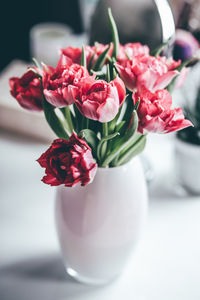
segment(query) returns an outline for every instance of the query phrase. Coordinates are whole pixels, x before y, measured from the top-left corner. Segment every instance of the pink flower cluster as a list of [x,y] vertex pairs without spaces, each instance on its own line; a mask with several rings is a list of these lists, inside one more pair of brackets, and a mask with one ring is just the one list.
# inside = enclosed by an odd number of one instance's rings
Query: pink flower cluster
[[[180,65],[181,61],[175,61],[171,58],[150,56],[148,47],[139,43],[129,43],[124,46],[120,45],[116,66],[120,76],[108,83],[104,80],[95,80],[95,76],[90,76],[88,70],[84,67],[80,65],[82,50],[78,48],[67,47],[66,49],[62,49],[60,59],[56,68],[49,66],[44,66],[42,74],[43,93],[47,101],[55,107],[63,107],[74,103],[82,114],[89,119],[97,120],[101,122],[109,122],[115,117],[126,96],[126,88],[133,92],[133,100],[135,104],[140,99],[138,111],[139,119],[139,132],[157,132],[162,133],[166,132],[163,121],[168,128],[167,132],[178,130],[191,125],[190,121],[185,121],[181,109],[171,109],[172,101],[169,93],[165,89],[175,76],[180,73],[175,69]],[[10,78],[11,93],[18,100],[19,104],[25,108],[35,110],[41,110],[42,106],[42,93],[40,83],[32,71],[30,71],[20,78]],[[93,66],[99,56],[109,46],[97,43],[94,47],[86,46],[85,49],[87,64]],[[172,126],[169,117],[176,119],[176,127]],[[112,56],[113,46],[112,43],[107,55]],[[150,119],[154,126],[149,126]],[[168,114],[168,118],[162,116]],[[152,118],[152,110],[154,118]]]
[[180,75],[180,79],[178,82],[177,87],[181,85],[187,72],[185,67],[182,71],[181,74],[175,69],[181,65],[181,61],[176,61],[171,58],[162,57],[160,56],[156,57],[150,56],[147,46],[143,46],[137,43],[135,44],[128,44],[124,46],[124,52],[127,58],[119,60],[116,65],[120,76],[128,89],[133,92],[132,95],[134,105],[139,101],[138,113],[139,121],[138,131],[142,134],[145,134],[149,132],[162,133],[167,133],[183,129],[193,124],[184,118],[183,112],[181,108],[176,108],[172,109],[172,97],[166,88],[176,76]]
[[[119,44],[119,50],[115,65],[118,74],[114,79],[109,82],[101,79],[96,79],[95,74],[91,75],[86,67],[81,66],[82,49],[69,47],[61,50],[60,58],[56,68],[44,65],[42,70],[35,69],[40,75],[40,80],[33,70],[28,70],[21,78],[15,77],[10,79],[11,94],[13,95],[22,107],[31,110],[42,110],[43,96],[54,108],[61,108],[74,104],[84,117],[103,123],[112,121],[116,116],[126,97],[127,93],[132,96],[134,106],[139,103],[137,106],[137,112],[139,121],[138,128],[139,133],[144,134],[149,132],[162,133],[166,133],[176,131],[192,125],[191,122],[185,119],[181,108],[172,108],[172,97],[166,88],[179,73],[176,68],[181,64],[181,61],[175,61],[171,58],[161,57],[154,57],[150,55],[148,47],[139,43],[128,43],[123,46]],[[46,168],[46,175],[43,179],[44,182],[53,185],[65,184],[67,186],[72,186],[77,183],[84,185],[92,181],[96,171],[97,165],[93,159],[91,150],[86,142],[73,133],[69,141],[61,139],[55,140],[47,151],[40,157],[38,161],[42,167]],[[87,64],[92,70],[100,55],[109,47],[105,63],[111,59],[114,47],[113,45],[95,44],[93,47],[85,46],[85,53]]]

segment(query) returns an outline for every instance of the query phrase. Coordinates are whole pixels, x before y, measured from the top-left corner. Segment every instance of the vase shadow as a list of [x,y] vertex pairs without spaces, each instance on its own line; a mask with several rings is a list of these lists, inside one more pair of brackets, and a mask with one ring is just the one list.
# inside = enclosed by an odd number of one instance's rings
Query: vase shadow
[[94,298],[96,292],[101,288],[99,287],[88,286],[77,282],[66,273],[61,258],[57,255],[47,255],[42,257],[35,257],[13,264],[7,265],[1,268],[0,269],[0,299],[5,300],[45,300],[45,299],[52,300],[87,299],[88,295],[94,292]]

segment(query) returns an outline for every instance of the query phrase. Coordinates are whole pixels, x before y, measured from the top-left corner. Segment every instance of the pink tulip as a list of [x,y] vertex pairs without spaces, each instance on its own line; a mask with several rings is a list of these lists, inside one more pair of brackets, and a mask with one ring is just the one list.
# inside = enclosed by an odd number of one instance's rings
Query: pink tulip
[[[88,65],[91,59],[91,66],[93,66],[96,61],[101,54],[108,48],[108,44],[95,43],[95,45],[93,46],[87,46],[89,45],[84,46],[84,47],[86,58],[87,63]],[[61,49],[61,53],[65,56],[71,59],[73,63],[80,64],[81,62],[82,50],[83,49],[79,48],[68,47],[64,49]],[[111,44],[111,46],[108,52],[108,54],[111,58],[113,49],[113,44]]]
[[81,79],[77,85],[76,89],[73,90],[73,94],[75,101],[76,105],[82,114],[86,117],[90,119],[97,120],[101,122],[107,122],[111,121],[115,117],[118,112],[120,106],[123,102],[125,98],[126,92],[124,84],[122,80],[118,77],[109,83],[103,80],[97,80],[92,76],[86,77]]
[[143,87],[135,93],[133,93],[133,100],[135,105],[139,99],[140,103],[138,109],[139,125],[138,130],[141,134],[145,134],[149,132],[160,133],[167,133],[180,130],[189,126],[193,126],[191,122],[185,119],[183,113],[182,109],[180,108],[171,109],[172,103],[172,98],[167,90],[158,90],[154,93],[152,93]]
[[[71,59],[73,63],[78,64],[82,63],[81,62],[82,49],[80,48],[66,47],[68,48],[62,49],[61,48],[61,53],[65,56]],[[94,52],[91,46],[86,46],[84,47],[87,60],[87,64],[88,63]]]
[[82,77],[89,76],[87,69],[77,64],[73,64],[71,59],[67,58],[66,56],[62,55],[57,65],[56,69],[49,66],[45,66],[43,72],[44,73],[43,78],[43,84],[44,90],[43,92],[47,101],[56,107],[63,107],[71,104],[75,101],[72,96],[72,90]]
[[128,43],[124,45],[120,45],[117,60],[120,64],[121,65],[126,65],[127,61],[130,59],[134,59],[134,57],[139,56],[148,56],[150,51],[148,47],[148,46],[140,44],[141,43]]
[[150,90],[151,92],[155,92],[156,90],[165,88],[171,81],[175,76],[180,73],[176,70],[172,70],[172,62],[168,66],[168,61],[163,62],[160,58],[149,56],[138,56],[133,59],[126,62],[126,66],[120,65],[118,62],[116,65],[120,75],[126,86],[131,91],[140,86],[144,86],[145,88]]

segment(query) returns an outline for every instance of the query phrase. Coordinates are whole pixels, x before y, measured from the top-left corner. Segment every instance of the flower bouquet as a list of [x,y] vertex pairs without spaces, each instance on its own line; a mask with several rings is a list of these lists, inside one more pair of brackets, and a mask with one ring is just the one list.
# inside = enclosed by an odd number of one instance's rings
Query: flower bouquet
[[[146,186],[138,160],[134,158],[144,149],[147,133],[167,133],[176,131],[192,125],[190,121],[185,119],[181,108],[172,108],[172,98],[169,91],[174,87],[180,84],[179,75],[182,74],[187,63],[160,56],[161,51],[167,44],[162,45],[151,54],[148,46],[137,43],[120,44],[116,25],[110,9],[107,10],[112,32],[112,42],[107,45],[97,43],[93,46],[84,45],[81,49],[69,47],[60,50],[60,58],[56,68],[35,62],[36,66],[29,68],[21,78],[14,77],[10,79],[11,93],[23,108],[31,110],[43,111],[49,125],[58,137],[49,148],[38,160],[41,167],[45,168],[45,175],[41,181],[52,186],[62,186],[58,191],[56,209],[57,227],[62,250],[66,261],[66,266],[68,273],[82,281],[91,282],[105,282],[121,272],[124,263],[124,259],[129,253],[136,239],[146,211]],[[127,169],[131,164],[131,172]],[[75,187],[70,189],[65,187]]]

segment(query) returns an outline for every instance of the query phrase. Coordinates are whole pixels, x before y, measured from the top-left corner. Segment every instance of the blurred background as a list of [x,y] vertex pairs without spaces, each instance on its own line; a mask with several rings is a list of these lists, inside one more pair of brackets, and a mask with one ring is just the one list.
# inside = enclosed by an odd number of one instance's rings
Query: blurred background
[[[171,44],[164,54],[169,56],[173,55],[175,59],[180,59],[184,60],[192,56],[197,49],[200,37],[200,4],[199,0],[170,0],[168,5],[167,0],[125,0],[121,1],[111,0],[75,0],[71,1],[63,0],[58,0],[55,6],[55,2],[50,0],[44,0],[40,1],[36,0],[33,5],[29,6],[26,1],[14,1],[11,6],[10,2],[4,1],[1,6],[2,14],[0,21],[1,39],[0,73],[0,87],[1,91],[0,100],[0,127],[14,131],[18,131],[30,135],[43,138],[47,135],[47,139],[52,138],[52,135],[46,125],[41,119],[39,115],[32,114],[32,118],[28,111],[23,111],[9,94],[8,78],[14,75],[18,76],[22,75],[26,66],[31,64],[32,57],[36,57],[38,61],[55,66],[58,60],[60,48],[64,48],[68,46],[79,47],[87,43],[93,44],[95,41],[106,43],[111,39],[111,32],[109,28],[107,14],[107,8],[111,7],[116,21],[118,25],[120,40],[122,44],[129,42],[140,42],[149,46],[152,50],[171,37]],[[31,130],[30,125],[30,118],[37,119],[38,128],[43,127],[41,131]],[[17,115],[25,121],[17,122],[18,116]],[[179,29],[175,37],[175,28]]]
[[[111,7],[117,24],[121,43],[140,42],[149,46],[152,50],[172,36],[172,41],[165,54],[184,61],[193,56],[199,47],[200,37],[200,0],[78,0],[36,0],[32,2],[22,0],[18,1],[2,1],[1,6],[0,31],[1,42],[0,59],[0,165],[1,169],[0,182],[0,234],[2,244],[0,248],[0,300],[55,299],[116,299],[120,296],[129,299],[151,299],[200,300],[199,280],[200,276],[200,217],[200,67],[198,62],[190,65],[190,72],[182,88],[173,94],[176,105],[182,105],[188,118],[193,122],[194,126],[175,134],[163,136],[150,136],[143,158],[143,162],[149,187],[150,201],[150,210],[148,227],[139,251],[137,251],[131,268],[136,271],[133,276],[130,271],[116,289],[115,285],[102,291],[77,286],[72,282],[66,282],[59,255],[52,213],[54,193],[53,189],[40,182],[44,172],[35,162],[55,136],[45,122],[43,114],[30,112],[21,108],[9,92],[8,79],[13,76],[21,76],[33,57],[48,64],[56,65],[59,48],[64,48],[68,46],[79,47],[87,43],[93,44],[96,40],[105,44],[110,40],[111,34],[108,26],[107,7]],[[131,282],[135,282],[134,291]]]
[[[106,10],[108,6],[112,7],[119,29],[120,39],[122,43],[129,42],[140,41],[154,47],[162,41],[161,32],[161,25],[157,10],[154,1],[148,0],[143,0],[139,1],[133,0],[116,1],[112,0],[75,0],[71,1],[67,0],[58,0],[55,6],[55,1],[51,0],[35,0],[33,5],[28,5],[26,1],[21,0],[12,2],[12,6],[9,1],[3,1],[1,7],[2,15],[0,20],[1,36],[1,46],[0,69],[6,67],[11,60],[18,58],[29,62],[31,57],[30,40],[30,31],[33,26],[39,23],[49,23],[53,22],[65,24],[80,40],[80,35],[87,32],[87,39],[93,43],[96,39],[100,42],[107,42],[110,38],[110,32],[107,19]],[[191,31],[198,39],[200,30],[200,9],[198,0],[169,0],[171,6],[177,27]],[[66,46],[73,37],[69,36],[66,42]]]

